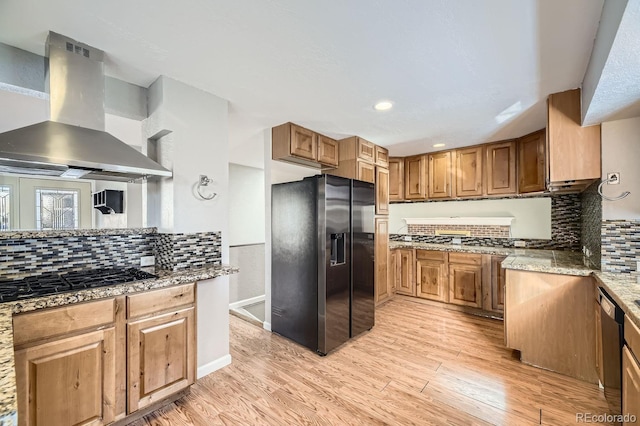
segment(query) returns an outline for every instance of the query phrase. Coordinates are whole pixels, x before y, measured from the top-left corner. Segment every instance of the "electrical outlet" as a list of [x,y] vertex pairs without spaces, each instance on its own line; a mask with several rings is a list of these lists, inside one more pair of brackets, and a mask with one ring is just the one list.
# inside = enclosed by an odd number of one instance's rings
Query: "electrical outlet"
[[150,266],[154,266],[155,264],[155,256],[142,256],[140,259],[140,266],[143,267]]
[[524,248],[526,247],[526,243],[525,241],[517,240],[515,241],[514,242],[514,246],[520,248]]
[[453,239],[452,237],[452,244],[457,245],[461,245],[462,240],[461,239],[461,238],[454,237]]
[[411,242],[412,240],[412,239],[411,235],[405,235],[403,238],[404,241],[407,242]]
[[611,172],[613,173],[608,173],[607,176],[608,184],[612,185],[616,185],[620,184],[620,172]]

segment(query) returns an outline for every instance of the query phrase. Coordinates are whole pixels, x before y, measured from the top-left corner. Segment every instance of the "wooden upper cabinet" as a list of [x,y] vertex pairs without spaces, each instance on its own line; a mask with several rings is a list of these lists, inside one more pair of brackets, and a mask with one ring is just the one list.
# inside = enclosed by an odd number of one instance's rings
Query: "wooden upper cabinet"
[[392,201],[400,201],[404,200],[404,158],[391,157],[389,160],[389,199]]
[[516,194],[516,140],[489,144],[485,146],[486,156],[486,166],[485,170],[486,178],[486,191],[487,195],[511,194]]
[[379,146],[375,146],[375,163],[376,165],[384,168],[388,168],[389,166],[389,160],[388,149]]
[[375,183],[375,166],[372,164],[364,161],[356,160],[356,174],[355,179],[371,183]]
[[559,183],[583,180],[592,180],[601,178],[601,129],[600,125],[581,127],[581,94],[580,89],[575,89],[550,95],[548,99],[548,114],[547,137],[549,179],[551,183]]
[[357,142],[357,150],[356,154],[358,159],[366,161],[372,164],[376,162],[376,145],[370,142],[356,136]]
[[317,134],[317,161],[324,165],[337,167],[339,163],[339,150],[337,141],[322,135]]
[[456,174],[455,196],[459,197],[474,196],[479,196],[483,195],[483,187],[482,183],[483,179],[482,159],[483,147],[478,146],[469,148],[457,150],[455,151],[456,157]]
[[427,199],[427,164],[426,155],[419,155],[417,156],[406,157],[404,167],[405,176],[404,185],[405,183],[404,195],[405,199],[409,200],[416,199]]
[[379,166],[375,166],[376,176],[375,188],[376,194],[375,202],[376,206],[376,214],[381,215],[389,215],[389,173],[388,169]]
[[428,155],[428,198],[448,198],[452,197],[452,186],[451,182],[452,174],[452,151],[448,151]]
[[290,154],[299,157],[310,160],[317,160],[317,142],[315,133],[309,130],[292,124],[291,127],[291,135]]
[[521,137],[517,142],[518,158],[518,193],[524,193],[537,192],[546,190],[546,160],[545,156],[546,144],[546,130],[543,129]]

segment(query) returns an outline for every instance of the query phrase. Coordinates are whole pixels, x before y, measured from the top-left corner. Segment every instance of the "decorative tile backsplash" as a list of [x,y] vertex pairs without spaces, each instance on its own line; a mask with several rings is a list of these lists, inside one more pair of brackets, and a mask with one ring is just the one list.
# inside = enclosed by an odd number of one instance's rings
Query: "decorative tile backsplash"
[[601,245],[602,209],[602,199],[597,192],[597,187],[599,182],[595,182],[584,191],[581,195],[582,209],[581,246],[585,246],[590,252],[590,260],[600,268],[601,262]]
[[[479,246],[513,248],[515,241],[522,241],[526,242],[526,248],[541,249],[570,250],[581,250],[581,236],[582,206],[580,194],[563,194],[551,197],[551,239],[527,239],[509,238],[509,236],[479,236],[459,237],[464,245],[475,245]],[[420,235],[410,232],[413,241],[448,244],[452,242],[452,236],[435,236],[435,231],[430,235]],[[393,234],[389,238],[394,241],[401,241],[405,235]],[[451,229],[449,225],[438,225],[438,227],[444,227]]]
[[175,271],[186,269],[192,267],[199,267],[207,265],[221,265],[221,232],[204,232],[189,234],[177,233],[173,234],[165,233],[158,234],[158,236],[155,248],[157,265],[164,269]]
[[635,272],[637,267],[636,262],[640,260],[640,221],[621,220],[617,221],[603,220],[601,230],[601,269],[605,272],[617,272],[628,273]]
[[29,275],[38,275],[48,273],[57,273],[90,268],[111,267],[138,267],[140,263],[140,257],[154,254],[155,234],[151,233],[144,234],[72,236],[40,236],[36,238],[4,239],[0,240],[0,278],[5,279],[11,279],[23,277]]
[[440,232],[441,234],[450,231],[459,231],[468,232],[470,237],[481,237],[504,238],[510,238],[510,226],[492,225],[444,225],[422,224],[408,224],[408,234],[416,234],[436,236]]

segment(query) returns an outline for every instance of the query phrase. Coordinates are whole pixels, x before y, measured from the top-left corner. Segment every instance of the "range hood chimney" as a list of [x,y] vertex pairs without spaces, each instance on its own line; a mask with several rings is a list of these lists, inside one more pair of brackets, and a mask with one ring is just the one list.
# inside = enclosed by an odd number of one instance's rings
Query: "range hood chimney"
[[0,134],[0,172],[19,173],[37,175],[133,182],[156,177],[172,177],[170,171],[105,131],[103,51],[50,31],[45,48],[49,59],[46,75],[46,89],[49,94],[49,104],[50,120]]

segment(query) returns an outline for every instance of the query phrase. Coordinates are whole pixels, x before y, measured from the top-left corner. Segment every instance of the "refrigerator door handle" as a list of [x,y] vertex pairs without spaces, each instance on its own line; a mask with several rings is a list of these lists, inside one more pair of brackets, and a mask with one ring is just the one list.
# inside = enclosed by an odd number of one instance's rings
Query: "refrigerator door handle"
[[344,233],[335,233],[331,235],[331,245],[330,262],[330,266],[336,266],[345,264],[345,248],[346,241]]

